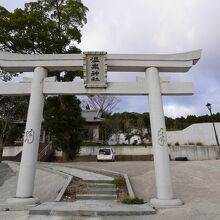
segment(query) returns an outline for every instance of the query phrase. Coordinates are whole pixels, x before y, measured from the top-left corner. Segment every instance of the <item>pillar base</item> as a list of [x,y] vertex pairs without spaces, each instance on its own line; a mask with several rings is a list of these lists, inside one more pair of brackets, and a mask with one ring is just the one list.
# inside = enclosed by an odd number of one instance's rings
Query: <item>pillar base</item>
[[184,204],[181,200],[177,199],[160,199],[154,198],[150,200],[150,205],[156,208],[174,208],[182,206]]
[[4,204],[5,210],[14,210],[12,211],[21,210],[27,210],[31,208],[40,204],[40,200],[37,198],[32,198],[34,197],[28,198],[23,198],[16,197],[12,198],[8,198],[6,201],[6,204]]

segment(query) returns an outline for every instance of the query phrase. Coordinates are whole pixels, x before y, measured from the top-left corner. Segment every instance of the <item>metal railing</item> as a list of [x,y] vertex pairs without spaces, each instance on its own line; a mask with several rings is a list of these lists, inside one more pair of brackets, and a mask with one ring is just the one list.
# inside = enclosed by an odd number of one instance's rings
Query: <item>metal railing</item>
[[43,161],[49,157],[54,151],[52,144],[53,143],[50,143],[47,145],[39,152],[38,157],[38,161]]

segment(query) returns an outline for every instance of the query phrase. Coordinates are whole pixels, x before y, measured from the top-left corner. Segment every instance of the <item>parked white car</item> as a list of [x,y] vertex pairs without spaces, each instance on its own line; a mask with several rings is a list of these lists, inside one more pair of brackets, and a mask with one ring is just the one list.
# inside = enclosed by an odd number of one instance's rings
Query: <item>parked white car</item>
[[100,148],[98,151],[97,155],[97,159],[98,163],[100,161],[115,161],[115,154],[113,150],[111,149],[113,148]]

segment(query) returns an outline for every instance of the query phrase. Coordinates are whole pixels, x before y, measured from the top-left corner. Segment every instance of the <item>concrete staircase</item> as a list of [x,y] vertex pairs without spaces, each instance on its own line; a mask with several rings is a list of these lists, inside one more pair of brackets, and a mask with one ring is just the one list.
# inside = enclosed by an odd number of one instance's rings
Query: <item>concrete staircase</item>
[[[41,143],[39,144],[38,157],[38,161],[46,162],[47,161],[51,161],[53,159],[54,151],[53,147],[51,143],[45,144]],[[22,149],[17,155],[13,156],[5,156],[4,155],[3,160],[7,160],[20,162],[21,161],[22,151]]]
[[[78,192],[76,192],[77,200],[73,202],[45,202],[37,206],[30,209],[29,214],[34,215],[69,216],[67,217],[80,216],[88,217],[90,216],[94,217],[103,216],[134,216],[135,220],[137,215],[146,215],[155,214],[156,212],[153,208],[146,204],[138,205],[129,205],[123,204],[117,201],[117,197],[115,185],[112,185],[113,177],[111,177],[92,172],[89,172],[84,170],[80,170],[76,168],[51,165],[47,164],[48,169],[54,172],[55,171],[64,174],[68,174],[68,177],[71,176],[79,178],[85,183],[84,187],[80,188]],[[69,185],[65,185],[64,184],[65,188]]]
[[92,181],[86,182],[86,186],[79,192],[76,193],[76,199],[83,200],[117,200],[116,188],[114,184],[111,183],[111,181],[105,181],[103,184],[103,181],[99,180],[95,181]]

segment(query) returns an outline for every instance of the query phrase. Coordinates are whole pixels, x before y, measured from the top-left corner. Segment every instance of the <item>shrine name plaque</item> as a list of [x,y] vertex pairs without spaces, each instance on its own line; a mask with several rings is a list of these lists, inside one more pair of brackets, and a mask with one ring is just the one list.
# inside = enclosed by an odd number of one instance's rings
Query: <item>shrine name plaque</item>
[[107,64],[106,59],[107,61],[107,53],[105,52],[84,52],[83,62],[84,82],[86,88],[106,88],[107,86]]

